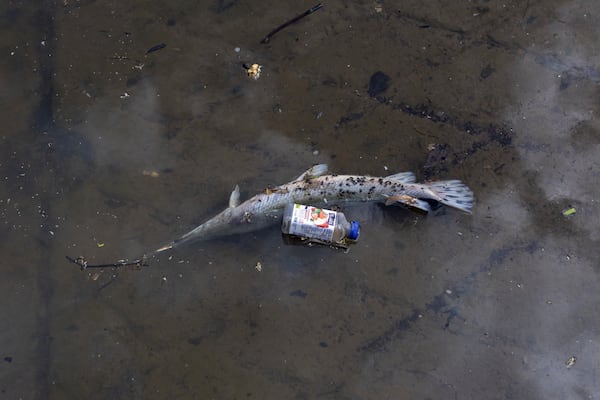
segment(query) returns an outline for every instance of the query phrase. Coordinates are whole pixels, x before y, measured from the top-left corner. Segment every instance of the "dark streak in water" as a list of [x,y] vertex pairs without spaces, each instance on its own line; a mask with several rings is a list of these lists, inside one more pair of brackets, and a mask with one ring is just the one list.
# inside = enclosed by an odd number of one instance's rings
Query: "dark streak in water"
[[[37,51],[40,79],[40,85],[38,89],[40,100],[32,116],[34,128],[38,134],[51,131],[54,125],[53,110],[54,84],[53,80],[54,70],[53,58],[55,33],[54,20],[54,2],[43,2],[35,13],[35,25],[39,31],[40,36],[45,41],[45,45],[38,44]],[[40,297],[37,301],[37,339],[35,356],[37,369],[35,373],[36,391],[40,398],[48,398],[50,391],[49,385],[50,361],[50,343],[51,339],[49,323],[50,319],[50,305],[54,292],[52,276],[46,261],[42,261],[42,264],[37,267],[37,283]],[[51,258],[48,247],[43,246],[41,250],[40,260],[47,260]],[[43,209],[50,213],[50,201],[46,198],[40,197]],[[46,237],[43,226],[39,233],[40,237]],[[42,171],[45,166],[38,166]],[[43,159],[39,161],[43,163]]]
[[290,291],[290,296],[294,296],[302,298],[306,298],[307,295],[308,294],[300,289],[299,289],[291,292]]
[[212,12],[217,13],[215,14],[220,14],[226,11],[230,8],[236,5],[237,1],[238,0],[215,0],[210,8]]
[[146,51],[146,54],[148,54],[164,49],[167,45],[164,43],[160,43],[160,44],[153,46]]
[[336,129],[353,121],[355,121],[361,118],[365,114],[363,113],[352,113],[345,116],[342,116],[339,121],[334,125]]
[[54,100],[56,96],[53,79],[55,71],[53,62],[55,50],[53,46],[55,35],[53,20],[52,7],[48,5],[39,9],[35,14],[35,24],[41,30],[40,35],[43,39],[45,44],[38,44],[37,50],[40,79],[40,84],[38,88],[39,100],[32,114],[32,124],[41,148],[51,154],[57,152],[55,161],[63,157],[79,156],[89,167],[93,162],[94,157],[93,148],[87,139],[77,132],[65,129],[56,125],[54,114]]
[[462,119],[456,116],[435,110],[429,102],[415,105],[401,104],[392,106],[394,109],[398,109],[407,114],[417,117],[427,119],[435,123],[442,123],[452,126],[457,129],[465,132],[472,136],[488,135],[488,140],[492,142],[496,142],[503,146],[511,145],[512,141],[512,130],[508,125],[488,124],[480,124],[470,121]]
[[[431,312],[435,314],[447,314],[446,321],[446,325],[442,328],[446,329],[454,317],[458,316],[458,311],[453,308],[448,309],[449,306],[446,300],[448,296],[446,293],[440,293],[432,298],[430,302],[426,303],[424,307],[413,309],[409,315],[397,320],[385,331],[374,338],[368,340],[361,346],[357,350],[361,352],[383,352],[387,350],[387,346],[392,342],[401,338],[402,334],[410,329],[417,320],[426,312]],[[491,252],[487,260],[481,264],[479,268],[465,276],[462,280],[449,290],[453,293],[463,295],[469,292],[479,276],[486,273],[499,266],[503,265],[507,258],[519,252],[533,253],[538,250],[539,245],[535,242],[531,242],[525,245],[516,243],[504,246]]]
[[426,119],[434,123],[445,124],[453,127],[458,130],[465,132],[469,135],[478,138],[478,140],[473,141],[468,149],[459,153],[453,154],[450,161],[454,164],[458,164],[474,154],[479,150],[486,147],[492,143],[496,143],[503,147],[512,145],[513,129],[505,124],[499,124],[493,123],[485,124],[463,119],[458,116],[449,114],[435,109],[430,102],[414,105],[404,104],[395,102],[389,102],[387,98],[377,97],[377,100],[384,104],[391,106],[394,110],[398,110],[415,117]]

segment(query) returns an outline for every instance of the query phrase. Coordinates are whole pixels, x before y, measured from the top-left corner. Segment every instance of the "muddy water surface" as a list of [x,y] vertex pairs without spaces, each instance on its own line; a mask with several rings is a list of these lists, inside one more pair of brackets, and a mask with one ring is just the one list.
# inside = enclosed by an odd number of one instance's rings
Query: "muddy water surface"
[[[268,44],[258,43],[268,31],[315,4],[293,2],[271,5],[239,1],[107,2],[65,0],[38,5],[9,0],[0,7],[2,105],[0,213],[1,263],[0,397],[17,398],[411,399],[598,398],[600,358],[597,320],[600,227],[598,178],[600,61],[597,41],[600,7],[595,1],[475,2],[441,6],[438,2],[335,2],[276,34]],[[84,255],[93,263],[135,257],[193,228],[226,206],[230,190],[239,183],[244,198],[294,178],[311,165],[324,162],[335,172],[381,176],[410,169],[421,179],[459,178],[472,187],[478,200],[472,216],[441,208],[424,217],[402,209],[371,205],[346,208],[347,215],[362,222],[361,239],[348,253],[283,245],[277,226],[254,234],[192,245],[165,256],[141,270],[80,271],[64,257]],[[241,65],[246,62],[263,64],[260,80],[249,79]]]

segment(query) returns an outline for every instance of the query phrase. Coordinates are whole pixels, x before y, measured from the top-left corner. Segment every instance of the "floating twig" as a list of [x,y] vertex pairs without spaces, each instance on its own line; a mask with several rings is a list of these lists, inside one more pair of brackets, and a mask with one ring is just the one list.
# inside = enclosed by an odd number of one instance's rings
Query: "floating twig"
[[301,19],[313,13],[322,8],[322,4],[320,3],[315,6],[309,9],[303,13],[297,16],[281,25],[274,29],[270,32],[261,40],[260,44],[265,44],[269,42],[272,36],[273,36],[281,30],[297,22]]
[[165,43],[161,43],[159,44],[154,46],[147,50],[146,54],[147,54],[158,51],[166,47],[166,45]]
[[150,266],[145,262],[145,257],[131,261],[121,260],[117,262],[113,263],[103,264],[96,264],[92,265],[87,262],[84,257],[80,256],[75,259],[66,255],[67,260],[79,266],[82,271],[89,268],[109,268],[132,267],[138,268]]

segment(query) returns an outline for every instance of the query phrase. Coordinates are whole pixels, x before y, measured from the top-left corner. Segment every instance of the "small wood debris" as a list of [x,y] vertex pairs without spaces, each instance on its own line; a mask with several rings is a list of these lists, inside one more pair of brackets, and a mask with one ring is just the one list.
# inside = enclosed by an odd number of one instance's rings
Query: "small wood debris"
[[262,66],[256,63],[249,66],[245,65],[247,67],[246,71],[248,76],[253,79],[255,80],[259,79],[261,73],[262,67]]
[[144,176],[148,176],[154,178],[156,178],[160,176],[160,173],[154,170],[143,170],[142,173]]
[[255,266],[255,269],[259,272],[263,271],[262,270],[262,264],[259,262],[257,262]]
[[91,275],[91,279],[94,281],[98,280],[98,279],[102,273],[104,271],[98,271],[100,272],[96,272]]

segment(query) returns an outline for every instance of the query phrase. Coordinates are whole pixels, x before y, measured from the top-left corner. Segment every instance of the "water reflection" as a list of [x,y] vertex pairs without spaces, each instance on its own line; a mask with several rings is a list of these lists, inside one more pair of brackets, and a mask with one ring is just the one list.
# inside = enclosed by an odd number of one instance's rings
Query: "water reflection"
[[[146,398],[183,397],[328,398],[491,397],[592,397],[597,393],[594,308],[597,303],[598,216],[596,212],[597,72],[594,61],[597,5],[593,2],[538,4],[458,4],[442,8],[359,4],[326,4],[320,12],[283,31],[266,46],[258,42],[274,26],[312,5],[266,7],[235,2],[144,4],[63,1],[55,5],[2,5],[5,59],[0,71],[4,83],[0,207],[5,302],[0,311],[7,324],[2,334],[2,393],[11,398]],[[180,249],[141,271],[105,271],[97,280],[64,261],[65,254],[101,261],[134,257],[192,228],[225,207],[231,189],[239,183],[245,198],[288,180],[319,161],[329,163],[334,172],[376,175],[412,169],[419,177],[463,179],[475,190],[478,202],[473,217],[441,209],[426,218],[397,209],[374,206],[347,208],[346,212],[363,223],[362,240],[347,253],[282,245],[278,227]],[[390,78],[374,97],[369,95],[369,81],[378,70]],[[260,80],[249,80],[241,66],[245,61],[264,65]],[[427,157],[434,146],[443,145],[445,157]],[[561,211],[571,205],[577,212],[567,218]],[[161,42],[167,47],[145,54]]]

